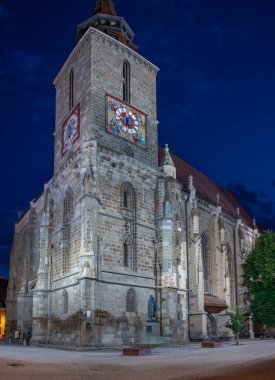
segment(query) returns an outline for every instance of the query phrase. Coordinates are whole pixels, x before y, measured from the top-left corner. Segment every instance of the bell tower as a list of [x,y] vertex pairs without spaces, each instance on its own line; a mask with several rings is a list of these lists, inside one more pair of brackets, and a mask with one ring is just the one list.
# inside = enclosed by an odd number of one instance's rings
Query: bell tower
[[56,118],[55,141],[55,173],[57,174],[71,157],[76,154],[83,144],[92,141],[96,141],[98,146],[109,148],[120,154],[125,154],[156,168],[158,164],[158,149],[156,99],[156,76],[159,69],[139,54],[138,49],[134,42],[134,33],[123,17],[118,16],[112,0],[97,0],[92,17],[81,23],[77,29],[77,44],[62,68],[54,82],[56,89]]
[[124,18],[118,16],[112,0],[97,0],[95,9],[92,17],[80,24],[77,29],[77,43],[86,32],[89,27],[93,27],[99,30],[116,39],[127,46],[135,50],[138,50],[138,47],[134,44],[133,40],[135,35],[133,31],[128,24]]

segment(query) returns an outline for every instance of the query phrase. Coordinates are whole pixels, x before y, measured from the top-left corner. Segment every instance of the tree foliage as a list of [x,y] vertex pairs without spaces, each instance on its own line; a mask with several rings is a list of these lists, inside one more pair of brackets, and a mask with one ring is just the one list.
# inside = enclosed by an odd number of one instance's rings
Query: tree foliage
[[250,297],[250,303],[251,311],[253,314],[253,320],[266,325],[275,325],[275,233],[266,233],[258,237],[255,248],[248,256],[246,261],[245,278],[245,282],[247,286]]
[[242,332],[245,328],[245,320],[244,313],[243,309],[238,306],[236,306],[236,308],[228,313],[229,315],[229,320],[225,325],[225,327],[229,328],[233,333],[235,337],[236,343],[237,344],[239,344],[239,333]]

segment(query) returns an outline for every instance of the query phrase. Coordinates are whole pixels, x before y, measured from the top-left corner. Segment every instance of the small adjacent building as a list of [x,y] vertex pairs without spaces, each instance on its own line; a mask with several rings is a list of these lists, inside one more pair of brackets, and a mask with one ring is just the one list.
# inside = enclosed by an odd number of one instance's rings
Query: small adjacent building
[[5,338],[6,318],[6,304],[5,304],[7,292],[8,282],[8,280],[2,279],[0,276],[0,339],[4,339]]

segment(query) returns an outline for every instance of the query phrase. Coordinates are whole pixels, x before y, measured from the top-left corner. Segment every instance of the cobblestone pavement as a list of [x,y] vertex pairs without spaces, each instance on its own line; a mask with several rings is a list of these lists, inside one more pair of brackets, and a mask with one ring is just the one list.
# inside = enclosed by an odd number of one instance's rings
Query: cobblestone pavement
[[213,379],[238,379],[263,380],[274,379],[275,367],[275,340],[260,341],[256,340],[253,341],[243,341],[239,347],[230,343],[224,344],[222,348],[212,349],[201,349],[198,344],[192,344],[182,347],[174,347],[156,348],[152,350],[152,355],[141,357],[123,357],[120,351],[106,352],[84,352],[66,351],[46,348],[28,347],[4,344],[0,344],[0,379],[67,379],[86,379],[101,380],[105,379],[116,380],[157,380],[172,379],[176,380],[195,379],[203,379],[207,377]]

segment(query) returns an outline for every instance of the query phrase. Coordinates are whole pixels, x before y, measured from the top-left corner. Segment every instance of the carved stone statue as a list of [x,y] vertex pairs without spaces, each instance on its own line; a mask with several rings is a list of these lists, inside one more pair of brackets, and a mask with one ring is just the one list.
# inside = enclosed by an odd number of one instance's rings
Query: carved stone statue
[[150,297],[148,301],[148,319],[151,320],[154,318],[155,318],[156,314],[157,307],[154,296],[152,295],[150,295]]

